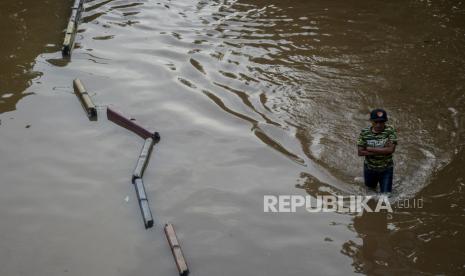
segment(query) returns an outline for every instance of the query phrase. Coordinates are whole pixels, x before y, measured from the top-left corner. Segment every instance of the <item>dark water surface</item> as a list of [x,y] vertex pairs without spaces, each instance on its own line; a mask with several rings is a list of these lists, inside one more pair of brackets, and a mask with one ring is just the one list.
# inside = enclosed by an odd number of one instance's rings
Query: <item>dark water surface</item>
[[[439,274],[454,275],[465,273],[465,131],[465,4],[459,1],[272,1],[248,0],[226,1],[131,1],[125,0],[87,1],[71,62],[61,59],[60,46],[72,1],[39,1],[26,0],[0,2],[0,209],[0,275],[177,275],[161,226],[164,222],[174,222],[193,275],[345,275],[359,272],[371,275]],[[399,144],[396,154],[395,198],[423,199],[424,208],[396,208],[392,214],[293,213],[289,214],[263,214],[263,195],[296,194],[365,194],[359,182],[362,160],[356,156],[355,140],[361,128],[367,125],[368,110],[379,106],[386,108],[398,132]],[[161,132],[162,140],[156,147],[144,179],[157,224],[155,229],[144,231],[130,177],[143,140],[104,119],[107,104],[124,111]],[[99,107],[99,122],[89,122],[72,90],[72,80],[79,76]]]

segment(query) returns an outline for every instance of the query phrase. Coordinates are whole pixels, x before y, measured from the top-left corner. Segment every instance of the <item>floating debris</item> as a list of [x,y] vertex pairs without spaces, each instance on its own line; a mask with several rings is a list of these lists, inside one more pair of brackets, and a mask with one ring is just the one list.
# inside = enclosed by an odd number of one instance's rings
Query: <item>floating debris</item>
[[144,221],[145,229],[153,227],[154,222],[143,183],[142,178],[150,158],[151,152],[155,143],[159,142],[160,138],[159,133],[150,131],[138,124],[134,119],[127,117],[108,107],[107,108],[107,119],[135,133],[145,139],[144,145],[141,151],[135,168],[132,177],[132,183],[134,184],[137,194],[138,200]]
[[186,276],[189,274],[189,270],[183,254],[173,226],[172,224],[166,224],[164,230],[169,244],[179,272],[180,276]]
[[121,114],[114,110],[109,107],[107,107],[107,118],[114,123],[135,133],[144,139],[151,138],[153,139],[155,143],[159,141],[160,140],[160,136],[158,132],[152,132],[143,127],[133,120],[130,119]]
[[155,142],[152,138],[147,138],[142,149],[138,159],[137,164],[134,170],[133,175],[133,181],[137,178],[142,178],[145,170],[149,161],[149,160],[153,146]]
[[137,178],[132,181],[136,190],[137,195],[139,204],[143,218],[145,227],[147,229],[153,227],[154,222],[151,211],[149,205],[148,200],[143,182],[141,178]]
[[89,95],[81,81],[78,79],[73,80],[73,85],[75,93],[78,97],[79,98],[84,109],[87,115],[90,119],[97,119],[97,112],[95,104],[92,101]]
[[62,50],[62,54],[65,58],[71,56],[71,53],[74,46],[74,42],[77,30],[83,9],[83,4],[85,0],[75,0],[75,1],[71,9],[72,10],[70,18],[68,23],[64,40]]
[[137,162],[136,167],[133,173],[132,179],[132,183],[134,184],[136,191],[139,204],[142,214],[144,220],[144,224],[146,229],[153,227],[153,219],[151,211],[148,203],[148,199],[145,190],[144,184],[142,180],[143,174],[148,164],[152,149],[155,142],[153,138],[147,138],[142,149]]

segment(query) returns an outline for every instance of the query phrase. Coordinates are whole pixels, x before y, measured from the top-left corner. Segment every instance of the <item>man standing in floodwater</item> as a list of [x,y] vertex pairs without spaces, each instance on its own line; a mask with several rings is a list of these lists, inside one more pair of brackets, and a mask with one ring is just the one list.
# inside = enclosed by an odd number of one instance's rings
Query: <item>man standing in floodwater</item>
[[392,191],[393,173],[393,169],[394,165],[392,156],[395,150],[397,143],[397,137],[396,130],[391,126],[386,124],[387,119],[388,120],[386,111],[382,109],[374,109],[370,115],[370,120],[373,126],[362,129],[357,142],[359,156],[365,156],[364,167],[364,177],[365,185],[369,188],[376,191],[377,184],[380,183],[380,193],[389,193]]

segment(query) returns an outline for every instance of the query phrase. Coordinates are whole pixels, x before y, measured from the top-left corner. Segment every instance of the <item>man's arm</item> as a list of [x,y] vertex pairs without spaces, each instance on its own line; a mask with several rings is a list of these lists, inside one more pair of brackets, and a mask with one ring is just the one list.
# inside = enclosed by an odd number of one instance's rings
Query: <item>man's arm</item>
[[366,150],[367,152],[378,155],[389,155],[395,152],[395,149],[396,145],[390,141],[388,141],[385,145],[385,147],[381,148],[367,147]]
[[357,140],[358,152],[358,156],[362,156],[373,155],[367,151],[366,150],[367,143],[364,137],[363,132],[364,134],[363,130],[362,130]]
[[372,152],[367,151],[367,148],[360,146],[358,146],[358,156],[363,156],[374,155],[374,153],[370,153]]

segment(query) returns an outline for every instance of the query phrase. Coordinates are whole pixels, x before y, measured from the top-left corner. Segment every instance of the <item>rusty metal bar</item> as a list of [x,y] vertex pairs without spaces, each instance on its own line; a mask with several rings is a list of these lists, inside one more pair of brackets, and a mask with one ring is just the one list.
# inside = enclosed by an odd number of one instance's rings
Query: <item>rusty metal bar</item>
[[80,79],[75,79],[73,82],[74,91],[78,98],[79,98],[82,105],[86,112],[88,117],[91,119],[96,119],[97,117],[97,112],[95,104],[92,101],[88,93],[85,88]]
[[166,224],[164,228],[165,233],[170,247],[177,267],[179,272],[180,276],[186,276],[189,274],[189,270],[183,254],[181,248],[181,247],[175,232],[174,227],[172,224]]
[[151,138],[153,139],[155,143],[159,141],[160,137],[158,132],[152,132],[143,127],[136,122],[126,117],[118,112],[114,110],[109,107],[107,107],[107,119],[135,133],[144,139]]

